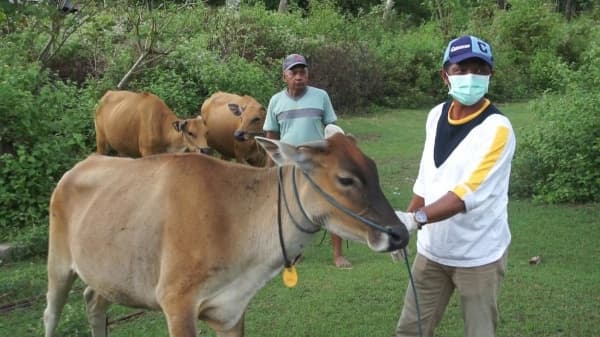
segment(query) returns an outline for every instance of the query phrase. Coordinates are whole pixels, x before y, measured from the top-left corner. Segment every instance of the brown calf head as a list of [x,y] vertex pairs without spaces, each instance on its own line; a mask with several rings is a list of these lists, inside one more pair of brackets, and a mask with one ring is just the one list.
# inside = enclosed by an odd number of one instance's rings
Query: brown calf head
[[210,152],[210,148],[208,146],[206,137],[207,129],[201,116],[198,117],[184,120],[177,120],[172,123],[173,126],[176,131],[182,134],[185,148],[186,146],[186,151],[193,152],[198,152],[206,154]]
[[265,120],[266,112],[265,108],[259,103],[251,97],[245,96],[244,99],[246,104],[241,105],[236,103],[229,103],[228,107],[232,114],[240,118],[240,122],[238,127],[235,131],[233,136],[238,141],[242,142],[251,139],[255,136],[264,134],[262,128]]

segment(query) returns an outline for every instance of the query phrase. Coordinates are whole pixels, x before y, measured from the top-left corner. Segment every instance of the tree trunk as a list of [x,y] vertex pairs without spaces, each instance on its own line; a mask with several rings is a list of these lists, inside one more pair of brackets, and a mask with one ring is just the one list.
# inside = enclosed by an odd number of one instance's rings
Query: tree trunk
[[567,21],[570,21],[574,15],[575,11],[575,4],[573,0],[567,0],[565,6],[565,19],[566,17]]
[[230,9],[239,10],[240,4],[240,0],[226,0],[226,8]]
[[287,0],[280,0],[278,10],[278,12],[283,13],[287,13],[288,7],[288,5]]
[[394,5],[394,1],[392,0],[385,0],[385,5],[384,9],[383,18],[384,21],[388,19],[390,17],[392,9]]
[[135,71],[136,72],[137,71],[141,64],[148,55],[149,53],[145,50],[139,57],[134,64],[125,75],[121,80],[117,86],[118,89],[121,90],[126,89]]

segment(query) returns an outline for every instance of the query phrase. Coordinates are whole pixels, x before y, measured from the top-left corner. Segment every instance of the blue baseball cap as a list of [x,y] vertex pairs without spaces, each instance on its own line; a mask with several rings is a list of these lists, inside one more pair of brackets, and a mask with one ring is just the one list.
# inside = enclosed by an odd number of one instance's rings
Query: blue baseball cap
[[306,61],[305,57],[299,54],[289,54],[285,59],[283,63],[282,67],[284,71],[288,70],[297,65],[301,65],[305,67],[309,66],[308,65]]
[[494,63],[492,53],[492,49],[490,44],[474,36],[466,35],[468,36],[463,36],[450,41],[445,51],[442,66],[443,66],[448,62],[456,64],[469,58],[478,58],[486,62],[493,68]]

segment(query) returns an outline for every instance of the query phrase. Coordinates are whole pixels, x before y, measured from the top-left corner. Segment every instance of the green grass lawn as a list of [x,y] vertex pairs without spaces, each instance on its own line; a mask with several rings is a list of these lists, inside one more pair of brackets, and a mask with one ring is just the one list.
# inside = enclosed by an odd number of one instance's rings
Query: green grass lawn
[[[510,250],[508,271],[502,290],[500,305],[501,319],[498,336],[521,337],[596,337],[600,328],[600,269],[595,259],[600,257],[600,222],[597,218],[600,205],[539,205],[526,200],[510,200],[509,214],[513,240]],[[252,301],[246,316],[246,335],[258,337],[392,337],[408,283],[406,265],[393,263],[387,254],[374,253],[365,246],[351,242],[345,252],[354,265],[353,270],[338,270],[333,267],[329,236],[321,243],[322,234],[317,234],[302,263],[298,266],[299,285],[292,289],[285,288],[279,276],[267,284]],[[411,188],[416,175],[423,138],[426,110],[403,110],[398,111],[381,111],[373,115],[341,117],[340,124],[346,131],[356,136],[363,151],[376,160],[383,189],[394,207],[404,209],[412,195]],[[25,298],[45,294],[45,259],[41,257],[25,261],[0,264],[0,306]],[[33,305],[0,314],[0,336],[43,336],[42,313],[46,300],[39,298]],[[168,336],[162,313],[146,312],[132,319],[110,324],[110,336]],[[81,293],[81,284],[77,283],[59,323],[58,336],[89,336]],[[459,303],[453,297],[437,335],[447,337],[463,336]],[[499,106],[511,119],[518,137],[520,130],[531,126],[536,119],[529,114],[525,103]],[[139,310],[113,306],[109,313],[109,322]],[[215,336],[203,323],[199,322],[200,336]],[[537,265],[528,264],[532,256],[541,256],[541,263]],[[410,246],[414,253],[414,240]]]

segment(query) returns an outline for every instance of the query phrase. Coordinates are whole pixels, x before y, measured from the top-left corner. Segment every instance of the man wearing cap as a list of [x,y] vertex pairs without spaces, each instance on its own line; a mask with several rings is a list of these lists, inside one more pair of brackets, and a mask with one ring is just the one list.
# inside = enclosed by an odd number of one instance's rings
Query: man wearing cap
[[[423,336],[431,337],[442,318],[452,293],[456,290],[460,299],[465,337],[494,337],[499,318],[498,305],[499,290],[507,267],[507,252],[511,240],[507,212],[509,178],[516,141],[510,121],[485,97],[494,65],[491,45],[475,36],[463,36],[449,42],[444,54],[440,76],[449,90],[449,100],[433,108],[427,116],[425,142],[417,178],[413,187],[413,195],[406,212],[396,212],[409,231],[417,232],[417,252],[412,268],[417,294]],[[396,331],[396,337],[420,337],[416,302],[409,284]]]
[[[283,60],[283,79],[287,87],[270,98],[265,121],[263,128],[268,138],[277,139],[292,145],[298,145],[324,138],[324,129],[326,125],[334,123],[337,119],[329,97],[326,91],[308,85],[308,65],[304,56],[297,54],[290,54]],[[336,267],[346,269],[352,268],[352,264],[342,255],[342,238],[332,233],[331,235],[334,252],[334,263]]]

